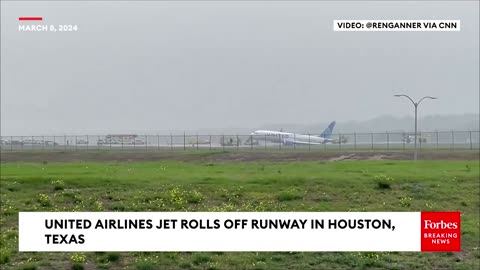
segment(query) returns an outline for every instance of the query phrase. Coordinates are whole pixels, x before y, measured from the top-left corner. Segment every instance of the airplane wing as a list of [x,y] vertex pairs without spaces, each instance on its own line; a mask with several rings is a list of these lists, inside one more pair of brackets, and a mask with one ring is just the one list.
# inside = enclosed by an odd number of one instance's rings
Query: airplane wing
[[284,141],[284,144],[289,145],[295,145],[293,144],[298,145],[323,145],[324,143],[313,142],[303,141],[291,140],[287,140],[289,141]]

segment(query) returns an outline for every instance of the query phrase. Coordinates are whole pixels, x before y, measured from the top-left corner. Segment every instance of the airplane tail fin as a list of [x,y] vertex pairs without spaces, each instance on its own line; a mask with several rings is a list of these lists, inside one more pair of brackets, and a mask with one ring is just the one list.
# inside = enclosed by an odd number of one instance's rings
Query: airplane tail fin
[[336,123],[336,121],[332,121],[328,126],[320,135],[322,137],[326,139],[330,139],[333,132],[334,127]]

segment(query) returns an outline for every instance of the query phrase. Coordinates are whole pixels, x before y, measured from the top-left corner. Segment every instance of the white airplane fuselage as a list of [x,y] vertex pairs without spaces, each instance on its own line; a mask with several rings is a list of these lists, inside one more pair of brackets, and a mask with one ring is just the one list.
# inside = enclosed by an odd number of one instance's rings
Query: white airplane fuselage
[[322,137],[315,135],[310,135],[290,133],[284,132],[265,130],[257,130],[252,133],[255,139],[260,140],[264,140],[275,143],[292,144],[323,144],[330,141]]

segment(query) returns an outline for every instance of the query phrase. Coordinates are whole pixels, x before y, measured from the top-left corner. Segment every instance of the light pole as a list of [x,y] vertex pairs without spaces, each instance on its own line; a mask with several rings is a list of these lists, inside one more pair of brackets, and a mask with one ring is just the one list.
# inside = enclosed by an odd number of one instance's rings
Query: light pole
[[418,106],[421,102],[422,100],[427,99],[437,99],[436,97],[426,96],[422,98],[417,102],[414,102],[412,98],[411,99],[408,95],[402,94],[398,94],[400,95],[393,95],[396,97],[405,97],[409,99],[412,103],[414,105],[415,111],[415,125],[414,138],[415,142],[414,147],[414,160],[417,160],[417,116]]

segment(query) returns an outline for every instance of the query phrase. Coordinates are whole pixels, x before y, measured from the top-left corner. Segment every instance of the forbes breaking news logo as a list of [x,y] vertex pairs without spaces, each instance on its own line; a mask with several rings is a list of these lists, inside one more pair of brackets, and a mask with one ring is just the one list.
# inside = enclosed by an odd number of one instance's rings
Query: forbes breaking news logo
[[421,251],[434,252],[456,252],[461,251],[461,229],[460,231],[461,217],[460,212],[421,212]]

